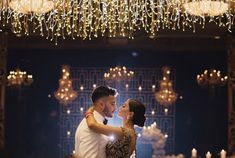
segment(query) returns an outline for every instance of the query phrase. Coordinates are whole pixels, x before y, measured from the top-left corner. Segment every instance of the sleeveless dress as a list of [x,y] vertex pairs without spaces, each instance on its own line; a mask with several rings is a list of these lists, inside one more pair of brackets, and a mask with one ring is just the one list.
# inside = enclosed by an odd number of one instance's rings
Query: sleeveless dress
[[115,141],[109,141],[106,146],[106,158],[130,158],[129,149],[130,149],[131,139],[131,134],[129,130],[130,129],[122,128],[121,128],[123,133],[123,137],[122,138]]

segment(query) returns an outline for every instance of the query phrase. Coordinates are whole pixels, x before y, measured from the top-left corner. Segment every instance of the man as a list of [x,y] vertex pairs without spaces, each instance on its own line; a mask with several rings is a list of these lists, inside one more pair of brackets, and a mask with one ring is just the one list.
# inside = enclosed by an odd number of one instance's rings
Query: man
[[[87,125],[86,120],[87,119],[83,118],[76,131],[75,136],[75,157],[82,158],[105,158],[105,147],[107,143],[108,139],[107,136],[101,135],[103,134],[98,134],[90,130],[88,126]],[[98,123],[103,123],[106,121],[105,117],[113,117],[113,115],[116,109],[116,92],[114,89],[104,86],[100,86],[95,89],[92,94],[92,100],[94,108],[94,116]]]

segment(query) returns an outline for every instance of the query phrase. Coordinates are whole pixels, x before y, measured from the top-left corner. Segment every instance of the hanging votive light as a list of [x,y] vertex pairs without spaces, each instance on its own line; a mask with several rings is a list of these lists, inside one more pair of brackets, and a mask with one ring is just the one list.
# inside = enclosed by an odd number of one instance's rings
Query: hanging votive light
[[33,82],[33,76],[31,75],[26,75],[28,74],[24,71],[22,71],[18,68],[17,67],[16,71],[10,71],[10,73],[7,77],[7,85],[10,86],[16,86],[16,87],[18,86],[25,85],[27,86],[32,84]]
[[209,70],[205,70],[203,74],[197,75],[197,82],[199,86],[211,87],[213,88],[217,86],[224,86],[226,84],[228,77],[226,76],[222,77],[220,71],[215,69],[211,69]]
[[[128,71],[126,67],[124,66],[122,67],[118,66],[114,68],[110,68],[108,72],[104,73],[104,80],[108,83],[118,82],[122,82],[124,81],[125,83],[129,82],[132,78],[134,74],[134,72],[132,71]],[[127,84],[125,84],[125,85],[127,89],[129,85]]]

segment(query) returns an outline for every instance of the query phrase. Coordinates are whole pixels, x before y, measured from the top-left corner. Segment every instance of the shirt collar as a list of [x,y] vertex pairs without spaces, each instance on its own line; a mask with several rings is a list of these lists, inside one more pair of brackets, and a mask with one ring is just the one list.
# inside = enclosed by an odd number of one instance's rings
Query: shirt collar
[[103,122],[105,119],[101,114],[94,110],[93,114],[94,112],[94,116],[97,121],[97,122],[102,123],[103,123]]

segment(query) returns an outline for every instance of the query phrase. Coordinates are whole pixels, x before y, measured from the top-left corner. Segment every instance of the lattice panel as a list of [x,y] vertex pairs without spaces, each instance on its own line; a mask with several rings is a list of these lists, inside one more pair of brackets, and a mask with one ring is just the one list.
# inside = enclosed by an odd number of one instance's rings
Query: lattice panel
[[[155,89],[152,88],[152,85],[156,85],[156,89],[159,87],[158,81],[162,79],[162,74],[161,69],[157,68],[129,68],[136,73],[135,74],[132,80],[127,84],[130,86],[126,89],[126,83],[122,82],[117,83],[113,83],[109,86],[116,88],[119,94],[117,99],[117,103],[118,107],[124,103],[128,98],[133,98],[141,100],[146,106],[146,115],[147,119],[145,125],[149,125],[156,121],[158,126],[164,134],[167,133],[168,137],[165,149],[167,153],[174,153],[175,133],[175,110],[174,105],[170,106],[167,116],[166,114],[165,116],[164,107],[158,104],[157,103],[154,97],[154,93]],[[72,153],[74,149],[74,137],[77,127],[83,116],[83,112],[91,105],[91,93],[93,89],[93,84],[100,85],[105,85],[103,78],[104,73],[109,69],[107,68],[71,68],[71,77],[73,80],[73,85],[74,89],[78,91],[78,98],[72,103],[65,107],[61,105],[60,112],[60,123],[61,127],[60,132],[60,138],[61,152],[60,154],[61,158]],[[145,143],[138,152],[138,155],[145,154],[145,157],[151,157],[151,149]],[[109,123],[116,125],[120,125],[120,119],[115,117]],[[175,86],[175,70],[171,70],[171,79],[173,80]],[[138,146],[140,146],[142,142],[138,142]],[[155,114],[153,116],[152,111],[154,110]],[[79,89],[83,85],[83,90]],[[141,91],[138,89],[141,85]]]

